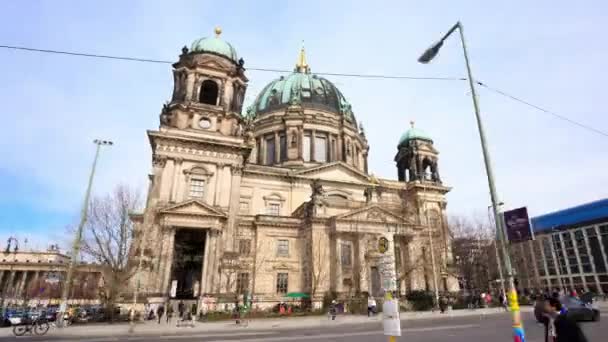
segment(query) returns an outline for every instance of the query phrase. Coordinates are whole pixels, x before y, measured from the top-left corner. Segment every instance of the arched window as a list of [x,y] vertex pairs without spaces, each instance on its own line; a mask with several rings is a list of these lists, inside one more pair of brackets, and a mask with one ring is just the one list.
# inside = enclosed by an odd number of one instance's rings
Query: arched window
[[199,102],[212,105],[217,105],[218,91],[218,86],[216,82],[211,80],[206,80],[202,82],[200,90],[199,98]]

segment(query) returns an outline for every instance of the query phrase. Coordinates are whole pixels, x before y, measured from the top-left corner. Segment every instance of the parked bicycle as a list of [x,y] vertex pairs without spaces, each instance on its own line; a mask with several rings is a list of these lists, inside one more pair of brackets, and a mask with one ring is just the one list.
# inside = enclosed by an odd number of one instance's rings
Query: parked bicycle
[[13,332],[15,336],[23,336],[26,332],[32,333],[38,335],[45,335],[49,329],[49,325],[46,319],[36,318],[31,319],[27,319],[22,323],[13,327]]

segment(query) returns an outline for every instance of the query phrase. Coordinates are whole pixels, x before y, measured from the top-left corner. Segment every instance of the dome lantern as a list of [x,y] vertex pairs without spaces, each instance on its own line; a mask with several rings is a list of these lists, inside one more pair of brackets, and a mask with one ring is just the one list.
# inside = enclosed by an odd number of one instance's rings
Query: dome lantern
[[214,28],[215,37],[205,37],[195,40],[192,44],[190,50],[191,53],[208,53],[220,56],[226,58],[230,60],[234,63],[238,63],[238,56],[235,48],[229,43],[220,38],[223,30],[219,27]]

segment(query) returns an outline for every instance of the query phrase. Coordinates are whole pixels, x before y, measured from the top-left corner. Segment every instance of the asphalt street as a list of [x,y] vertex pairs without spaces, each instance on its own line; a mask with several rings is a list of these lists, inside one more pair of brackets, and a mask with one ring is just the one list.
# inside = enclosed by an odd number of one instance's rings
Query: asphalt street
[[[228,331],[206,333],[202,332],[190,333],[186,330],[179,333],[152,336],[143,332],[139,335],[105,337],[101,336],[59,336],[55,330],[51,330],[48,335],[39,337],[33,336],[27,336],[19,338],[11,337],[0,338],[0,341],[64,341],[68,342],[81,341],[95,342],[126,341],[189,341],[218,342],[238,341],[253,342],[272,342],[289,341],[293,342],[316,341],[355,342],[384,342],[388,340],[382,333],[380,320],[373,320],[366,324],[327,326],[314,329],[308,328],[283,330],[279,329],[269,330],[249,330],[249,328],[238,328]],[[417,342],[441,341],[458,342],[512,341],[509,313],[483,316],[458,317],[446,317],[424,320],[406,321],[402,322],[402,336],[396,340],[400,341]],[[580,323],[590,342],[604,342],[608,333],[608,322]],[[523,313],[526,332],[526,342],[544,342],[544,328],[535,322],[530,313]]]

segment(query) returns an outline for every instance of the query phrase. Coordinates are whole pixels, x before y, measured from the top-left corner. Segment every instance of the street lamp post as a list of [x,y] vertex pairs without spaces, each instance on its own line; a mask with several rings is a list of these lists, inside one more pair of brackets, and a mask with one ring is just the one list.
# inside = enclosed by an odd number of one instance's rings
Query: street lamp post
[[501,247],[509,282],[510,291],[509,295],[511,310],[513,314],[513,327],[514,339],[517,341],[525,341],[524,333],[514,281],[510,257],[508,253],[504,242],[506,237],[499,215],[499,201],[494,181],[493,168],[492,170],[490,155],[486,145],[486,138],[481,116],[475,88],[475,82],[473,78],[470,63],[463,31],[463,25],[458,21],[440,40],[424,52],[418,60],[421,63],[428,63],[437,55],[445,40],[457,29],[459,30],[467,72],[468,79],[478,128],[490,193],[495,222],[500,238],[502,242]]
[[[498,228],[496,225],[494,230],[495,236],[495,242],[494,244],[496,256],[498,272],[499,272],[501,290],[503,295],[506,296],[507,293],[506,293],[505,289],[503,272],[498,245],[499,242],[502,243],[502,240],[498,241],[498,237],[500,233],[498,232]],[[491,206],[492,205],[488,206],[488,217],[490,223],[492,221],[491,216],[490,209],[493,207]],[[505,203],[502,202],[497,205],[501,206]]]
[[83,231],[87,218],[91,190],[94,176],[99,155],[101,146],[109,146],[113,145],[113,141],[100,140],[96,139],[92,142],[96,145],[96,151],[90,174],[86,191],[79,225],[77,229],[72,248],[71,258],[68,267],[66,279],[62,291],[62,295],[59,315],[58,316],[59,326],[63,326],[64,322],[63,320],[64,314],[67,308],[67,303],[74,270],[80,249]]

